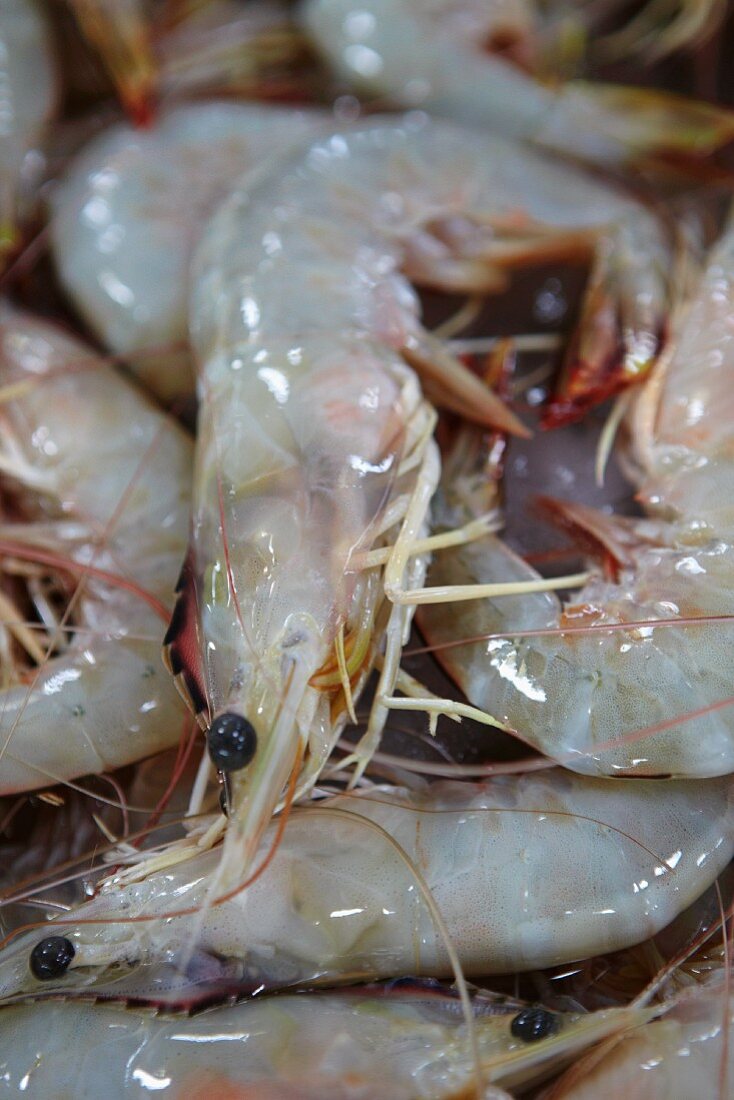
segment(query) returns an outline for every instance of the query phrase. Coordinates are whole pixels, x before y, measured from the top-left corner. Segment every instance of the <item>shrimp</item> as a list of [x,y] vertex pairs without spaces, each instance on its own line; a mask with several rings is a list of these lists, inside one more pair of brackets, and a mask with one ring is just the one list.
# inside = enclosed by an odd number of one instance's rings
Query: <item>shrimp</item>
[[[113,874],[94,899],[56,921],[21,935],[0,954],[0,1000],[54,996],[118,998],[183,1007],[254,989],[390,977],[411,973],[444,977],[461,966],[471,975],[531,970],[610,951],[648,939],[700,895],[725,867],[734,852],[734,789],[731,779],[613,784],[554,769],[541,775],[503,776],[479,783],[441,782],[416,791],[382,787],[338,796],[294,813],[269,867],[244,890],[234,890],[217,905],[205,907],[219,868],[216,848],[189,859],[185,840]],[[49,937],[63,944],[63,964],[38,979],[30,967]],[[273,843],[273,832],[264,839],[263,857]]]
[[316,47],[337,72],[355,85],[381,95],[387,94],[402,107],[417,107],[468,122],[490,125],[506,135],[606,165],[618,165],[627,161],[695,162],[714,154],[734,138],[734,114],[725,109],[656,90],[577,82],[555,88],[539,83],[507,59],[487,51],[485,45],[499,16],[494,5],[473,0],[352,0],[305,0],[299,14]]
[[4,0],[0,12],[0,97],[2,104],[0,111],[0,264],[16,242],[16,224],[23,207],[24,191],[38,173],[38,154],[36,148],[54,108],[56,93],[56,80],[46,28],[41,14],[33,0]]
[[[520,148],[454,126],[414,118],[376,122],[363,130],[328,137],[255,188],[236,191],[211,222],[198,251],[193,274],[192,335],[201,370],[192,549],[182,580],[182,597],[167,640],[172,667],[218,746],[233,738],[242,744],[242,761],[229,767],[234,807],[225,854],[230,876],[249,864],[265,825],[302,752],[307,760],[299,793],[316,780],[377,657],[382,665],[377,697],[357,760],[360,773],[378,742],[399,672],[399,656],[415,603],[424,599],[425,546],[415,551],[439,473],[439,457],[431,435],[436,413],[421,395],[414,372],[465,416],[521,433],[525,428],[419,324],[417,299],[400,268],[415,282],[478,292],[496,285],[497,274],[531,256],[556,254],[583,235],[602,231],[617,217],[612,252],[631,231],[656,236],[658,223],[624,196]],[[648,307],[665,294],[654,266],[626,270],[627,281],[649,291],[638,315],[626,317],[637,356],[653,324]],[[192,658],[198,629],[204,668]]]
[[[642,504],[654,519],[640,521],[617,519],[561,503],[561,512],[591,528],[617,562],[615,582],[595,576],[563,606],[553,593],[523,592],[523,581],[537,581],[539,575],[496,537],[436,556],[431,584],[519,582],[517,595],[439,610],[428,607],[421,612],[421,627],[446,668],[476,706],[485,707],[542,752],[575,771],[610,776],[716,776],[734,771],[734,731],[728,658],[732,596],[732,411],[734,275],[734,222],[716,246],[695,294],[677,323],[677,333],[661,366],[636,398],[628,417]],[[475,507],[487,506],[481,495],[469,502],[477,481],[466,472],[450,488],[449,522],[465,522]],[[488,640],[455,645],[462,638],[484,638]]]
[[[46,323],[3,306],[0,316],[0,468],[3,478],[3,513],[0,531],[5,577],[26,573],[22,563],[37,563],[30,571],[27,595],[46,628],[46,642],[23,627],[22,607],[3,591],[3,651],[7,657],[8,630],[18,637],[31,658],[30,666],[4,664],[4,680],[0,694],[0,793],[17,792],[116,767],[175,744],[181,735],[183,713],[157,652],[187,534],[192,448],[189,439],[77,340]],[[48,574],[68,594],[67,576],[80,582],[60,620]]]
[[161,113],[154,124],[142,132],[122,123],[104,130],[74,161],[53,195],[52,241],[56,263],[64,286],[88,323],[112,351],[119,354],[146,386],[166,402],[193,395],[194,381],[187,340],[187,279],[192,249],[211,213],[241,177],[251,179],[290,148],[305,144],[328,126],[329,113],[213,101],[182,105]]
[[594,1052],[588,1060],[583,1059],[545,1095],[550,1100],[588,1100],[602,1096],[626,1096],[648,1100],[688,1100],[693,1096],[724,1100],[730,1096],[734,1075],[734,1011],[732,1007],[730,983],[720,973],[701,986],[688,989],[668,1004],[660,1018],[641,1026]]
[[[384,987],[264,998],[203,1013],[192,1019],[169,1020],[113,1005],[49,1004],[3,1008],[0,1019],[3,1034],[0,1079],[8,1090],[31,1088],[30,1095],[58,1095],[61,1089],[78,1098],[137,1095],[151,1079],[158,1093],[201,1100],[215,1089],[221,1094],[264,1100],[382,1100],[456,1100],[476,1095],[473,1056],[457,997],[433,983],[403,980]],[[533,1084],[559,1069],[593,1043],[646,1020],[646,1010],[612,1009],[591,1014],[552,1011],[477,990],[471,1003],[483,1082],[511,1088]],[[79,1057],[79,1036],[83,1036],[84,1056]]]

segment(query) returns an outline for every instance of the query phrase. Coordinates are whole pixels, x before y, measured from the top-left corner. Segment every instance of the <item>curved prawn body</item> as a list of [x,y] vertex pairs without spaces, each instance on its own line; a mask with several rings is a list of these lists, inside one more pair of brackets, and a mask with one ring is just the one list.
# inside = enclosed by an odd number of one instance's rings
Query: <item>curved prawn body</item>
[[[683,314],[665,361],[637,397],[629,416],[633,451],[641,487],[638,497],[653,518],[647,521],[618,520],[559,503],[560,510],[597,533],[616,560],[616,581],[595,576],[565,605],[552,593],[531,593],[452,607],[449,611],[421,610],[421,626],[432,644],[456,643],[463,637],[488,639],[437,650],[437,656],[476,706],[484,706],[538,749],[574,771],[611,776],[714,776],[734,771],[734,732],[728,657],[731,635],[733,546],[731,464],[732,304],[734,300],[734,231],[730,228],[714,251],[696,293]],[[437,555],[431,576],[431,584],[538,580],[538,573],[492,535],[482,542]],[[474,506],[454,488],[451,521],[463,522]]]
[[707,158],[732,140],[734,133],[734,116],[728,111],[659,91],[577,82],[555,89],[539,83],[511,61],[487,50],[496,26],[513,31],[518,22],[492,5],[466,0],[366,0],[305,0],[301,13],[303,24],[327,62],[353,85],[379,95],[388,95],[401,106],[423,108],[444,116],[490,126],[507,135],[606,165],[653,159],[675,164]]
[[[450,125],[412,119],[385,121],[322,140],[256,187],[236,190],[211,222],[197,254],[193,275],[192,336],[199,360],[201,406],[194,492],[194,533],[181,603],[168,638],[173,671],[180,674],[205,725],[236,720],[258,744],[251,767],[231,774],[234,814],[225,853],[231,872],[248,864],[299,755],[307,757],[302,790],[318,776],[385,639],[380,684],[359,758],[361,768],[378,742],[398,676],[399,656],[425,569],[425,555],[413,554],[440,471],[432,433],[435,413],[423,398],[413,368],[459,412],[514,432],[523,426],[422,327],[411,282],[479,293],[495,287],[507,269],[541,253],[547,257],[605,230],[613,216],[623,238],[634,223],[655,237],[658,224],[634,203],[580,173],[570,173],[525,150]],[[666,293],[654,267],[628,274],[650,291],[630,325],[630,333],[649,332],[650,312]],[[192,609],[197,605],[203,669],[192,658]],[[376,563],[370,552],[383,547],[387,553]]]
[[0,119],[0,262],[16,241],[16,225],[24,187],[35,174],[32,156],[54,107],[55,95],[55,77],[47,31],[42,15],[33,0],[4,0],[0,13],[0,84],[3,104]]
[[[46,323],[4,307],[0,315],[0,463],[6,496],[0,533],[4,558],[29,565],[28,591],[45,627],[45,642],[27,642],[28,630],[22,636],[34,661],[14,674],[6,661],[0,703],[0,793],[11,793],[117,767],[174,744],[181,737],[183,712],[158,655],[164,623],[187,533],[192,450],[189,438],[79,342]],[[64,615],[54,614],[53,599],[43,597],[43,577],[49,573],[72,592]],[[8,630],[18,632],[4,594],[4,651]]]
[[206,221],[238,180],[251,180],[291,148],[306,144],[329,125],[327,112],[286,110],[273,107],[212,101],[178,106],[161,113],[144,131],[122,123],[103,130],[75,160],[53,195],[52,235],[55,260],[65,287],[89,324],[111,350],[120,355],[148,388],[165,401],[192,396],[195,386],[187,339],[188,272],[191,256]]
[[[264,998],[205,1012],[193,1018],[170,1020],[111,1005],[51,1004],[5,1008],[0,1015],[3,1038],[0,1093],[17,1089],[22,1080],[38,1096],[64,1090],[78,1098],[138,1096],[144,1088],[142,1082],[153,1078],[160,1094],[201,1100],[215,1088],[262,1100],[380,1100],[455,1100],[474,1095],[475,1065],[458,997],[433,984],[407,981],[333,994],[316,993]],[[648,1012],[613,1009],[590,1014],[545,1012],[549,1033],[541,1041],[529,1042],[512,1034],[512,1022],[531,1006],[478,990],[471,1002],[482,1080],[510,1087],[532,1084],[560,1068],[589,1045],[644,1020]],[[84,1035],[84,1058],[79,1057],[79,1035]]]
[[[589,1100],[602,1096],[644,1096],[646,1100],[683,1100],[695,1095],[716,1098],[729,1096],[734,1078],[734,1015],[731,1002],[731,989],[721,973],[698,988],[689,989],[669,1003],[659,1018],[634,1029],[614,1042],[604,1045],[588,1059],[583,1059],[546,1094],[547,1100]],[[640,1091],[640,1082],[644,1082],[644,1093]]]
[[[393,976],[409,973],[451,977],[450,943],[467,974],[483,974],[540,968],[632,945],[650,936],[697,898],[725,867],[734,850],[734,813],[731,780],[614,785],[555,769],[538,776],[502,777],[481,783],[442,782],[415,792],[386,787],[337,797],[295,813],[268,868],[247,887],[212,905],[208,902],[218,874],[219,852],[214,849],[176,864],[189,850],[185,841],[152,856],[162,868],[141,878],[150,862],[118,872],[90,903],[13,941],[0,958],[0,997],[9,1000],[56,995],[107,997],[182,1006],[254,989]],[[28,967],[32,950],[44,935],[64,935],[74,949],[66,972],[39,982]],[[272,842],[272,834],[265,838],[262,855]]]

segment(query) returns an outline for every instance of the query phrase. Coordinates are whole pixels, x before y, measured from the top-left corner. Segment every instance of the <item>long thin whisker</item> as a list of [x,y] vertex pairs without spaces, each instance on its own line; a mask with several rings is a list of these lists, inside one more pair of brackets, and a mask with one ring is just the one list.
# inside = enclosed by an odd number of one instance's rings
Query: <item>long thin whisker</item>
[[[0,890],[0,907],[21,902],[34,895],[50,889],[54,889],[88,875],[94,867],[94,862],[113,852],[119,847],[119,843],[110,843],[101,847],[97,846],[54,867],[34,874],[14,884],[5,890]],[[190,824],[198,818],[211,816],[206,815],[179,816],[172,820],[151,827],[146,826],[127,837],[125,843],[129,845],[135,842],[149,838],[155,833],[167,830],[176,825]],[[68,876],[46,881],[50,875],[76,868],[78,869]],[[101,864],[95,869],[102,870]],[[18,893],[19,889],[25,892]]]
[[[388,754],[379,750],[374,752],[371,759],[376,763],[400,768],[415,773],[447,778],[477,778],[500,774],[522,774],[533,771],[547,770],[558,766],[556,761],[543,757],[525,758],[521,760],[492,763],[467,765],[424,761]],[[353,751],[354,745],[340,738],[337,747],[348,752]]]
[[9,555],[77,573],[82,579],[91,577],[104,581],[112,586],[126,590],[139,597],[153,609],[163,622],[168,622],[171,613],[158,598],[136,583],[130,581],[122,575],[98,568],[90,564],[76,562],[72,559],[62,558],[50,551],[45,551],[33,546],[0,539],[0,554]]
[[[79,626],[75,624],[54,625],[54,631],[60,634],[87,636],[93,638],[106,637],[123,637],[127,640],[139,641],[155,644],[160,643],[160,638],[153,635],[128,631],[122,628],[114,628],[106,631],[98,628]],[[25,630],[32,632],[47,633],[48,627],[44,624],[32,621],[24,620],[21,624]],[[0,616],[0,625],[11,625],[16,621]]]
[[403,657],[409,657],[456,648],[485,641],[505,640],[509,641],[520,638],[547,637],[601,633],[611,633],[640,629],[661,628],[677,626],[701,626],[734,622],[734,615],[730,614],[700,616],[674,617],[667,619],[630,620],[618,623],[605,623],[532,629],[510,629],[500,632],[490,632],[404,650]]

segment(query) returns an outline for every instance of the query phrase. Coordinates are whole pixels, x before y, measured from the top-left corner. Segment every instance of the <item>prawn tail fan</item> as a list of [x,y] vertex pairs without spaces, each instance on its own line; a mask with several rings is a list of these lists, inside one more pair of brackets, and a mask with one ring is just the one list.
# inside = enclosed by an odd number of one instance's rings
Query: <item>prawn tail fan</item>
[[599,127],[606,138],[616,139],[626,151],[626,160],[634,165],[651,170],[659,177],[731,183],[732,175],[731,152],[734,141],[734,112],[729,108],[694,100],[682,95],[657,89],[577,82],[569,86],[571,95],[578,95],[586,100],[587,109],[596,112]]
[[199,636],[199,620],[193,552],[189,549],[184,560],[176,587],[176,599],[169,626],[163,641],[163,658],[181,696],[203,730],[207,730],[210,724],[210,716],[205,687]]

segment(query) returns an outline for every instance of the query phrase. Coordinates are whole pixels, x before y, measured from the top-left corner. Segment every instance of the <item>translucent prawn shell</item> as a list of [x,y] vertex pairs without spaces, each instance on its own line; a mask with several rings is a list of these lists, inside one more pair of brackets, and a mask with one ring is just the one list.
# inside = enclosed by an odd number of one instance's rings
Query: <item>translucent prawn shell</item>
[[717,1098],[731,1095],[734,1072],[734,1012],[731,1002],[731,989],[721,973],[697,989],[690,989],[680,996],[660,1018],[635,1029],[617,1043],[611,1045],[603,1057],[595,1057],[586,1064],[583,1060],[550,1091],[549,1100],[592,1100],[604,1096],[644,1096],[644,1100],[687,1100],[694,1096]]
[[[428,910],[415,867],[429,889],[464,968],[469,975],[540,968],[614,950],[646,940],[697,898],[720,873],[734,853],[734,804],[730,779],[660,783],[611,784],[555,769],[543,775],[499,778],[479,784],[443,782],[414,793],[391,787],[333,799],[295,815],[268,869],[245,890],[201,913],[220,854],[215,850],[133,884],[114,884],[59,925],[49,924],[16,940],[0,957],[0,995],[7,999],[64,994],[128,998],[178,1005],[244,989],[415,973],[450,977],[452,972],[445,943]],[[68,972],[58,979],[38,983],[30,973],[28,959],[35,942],[54,931],[69,937],[77,951]],[[193,915],[130,923],[127,918],[165,916],[183,908],[198,910]]]
[[288,149],[307,142],[328,125],[329,113],[218,101],[184,104],[162,111],[150,128],[142,129],[121,123],[107,128],[79,153],[53,194],[52,245],[63,284],[88,323],[112,350],[121,354],[149,388],[165,400],[192,394],[195,387],[187,340],[188,318],[188,271],[191,255],[209,216],[238,179],[257,177]]
[[[257,1100],[394,1100],[455,1100],[474,1085],[474,1062],[459,999],[439,989],[429,990],[408,981],[394,989],[369,987],[349,992],[263,998],[173,1020],[110,1005],[50,1004],[4,1009],[0,1017],[3,1039],[0,1073],[7,1089],[32,1088],[31,1095],[52,1095],[63,1089],[80,1098],[136,1096],[153,1088],[160,1095],[202,1100],[216,1089]],[[532,1082],[557,1069],[592,1042],[632,1022],[634,1014],[614,1009],[591,1014],[555,1014],[556,1033],[541,1042],[528,1043],[511,1035],[510,1020],[526,1006],[503,997],[477,994],[472,1000],[479,1054],[486,1080],[511,1085]],[[78,1037],[83,1036],[84,1055],[80,1057]]]
[[[520,738],[564,765],[588,775],[679,777],[726,775],[734,769],[734,744],[728,711],[709,707],[732,694],[727,658],[733,627],[721,621],[664,625],[655,624],[685,616],[725,615],[733,611],[730,582],[734,553],[724,541],[696,549],[646,548],[636,555],[633,569],[623,571],[617,585],[596,578],[586,585],[571,605],[564,606],[554,594],[536,593],[469,604],[442,614],[430,608],[421,610],[421,624],[445,665],[474,703],[516,729]],[[537,580],[538,574],[498,539],[492,537],[463,549],[450,561],[447,554],[435,557],[430,576],[432,584],[487,583]],[[563,627],[594,627],[590,632],[563,633]],[[488,640],[454,646],[461,638],[484,638]],[[547,632],[523,638],[521,631]],[[622,630],[617,624],[638,624]]]
[[[298,18],[329,65],[351,84],[374,95],[387,96],[402,107],[424,109],[433,114],[495,129],[511,138],[534,141],[562,152],[572,152],[593,161],[617,163],[624,158],[626,143],[636,136],[633,122],[585,85],[546,86],[511,61],[486,48],[495,31],[525,38],[524,49],[533,53],[532,23],[527,5],[483,3],[475,0],[302,0]],[[627,114],[634,120],[634,102]]]
[[55,78],[47,29],[38,6],[33,0],[3,0],[0,16],[0,87],[2,91],[2,108],[0,112],[0,249],[12,240],[19,192],[25,183],[37,175],[38,165],[33,164],[33,150],[53,109],[55,97]]
[[[193,290],[192,334],[202,359],[216,339],[245,340],[251,345],[289,332],[301,339],[307,332],[352,330],[377,336],[396,347],[419,332],[417,300],[403,273],[416,281],[451,287],[455,258],[485,260],[503,231],[538,227],[600,230],[617,224],[646,244],[641,258],[626,251],[634,284],[645,271],[650,295],[660,297],[664,279],[655,266],[665,255],[657,222],[635,201],[589,174],[500,137],[448,122],[436,122],[417,112],[400,118],[375,116],[370,125],[315,141],[305,155],[283,163],[273,177],[253,188],[247,183],[222,206],[198,252]],[[432,231],[438,225],[447,233],[445,243]],[[502,264],[501,241],[497,264]]]
[[494,121],[511,136],[523,137],[540,126],[548,113],[553,97],[511,64],[490,56],[484,47],[495,28],[528,34],[534,23],[527,4],[485,3],[478,0],[365,0],[303,0],[299,16],[319,50],[338,73],[360,87],[392,95],[402,106],[426,108],[437,114],[482,124],[488,115],[487,83],[491,81],[491,65],[497,65],[502,75],[500,111],[495,104]]
[[374,614],[374,592],[349,562],[360,549],[371,546],[375,524],[399,479],[398,466],[404,443],[406,424],[420,397],[410,370],[386,347],[366,339],[310,336],[300,341],[278,341],[256,352],[244,342],[207,363],[196,459],[193,532],[200,582],[199,596],[207,697],[213,713],[235,709],[268,730],[275,726],[287,686],[291,684],[301,731],[321,725],[324,739],[329,735],[328,696],[306,691],[308,682],[324,662],[341,625],[360,618],[360,605],[366,601],[366,615]]
[[16,684],[1,693],[0,789],[6,792],[28,789],[83,774],[107,770],[171,745],[180,737],[183,710],[159,657],[165,623],[135,587],[169,606],[188,529],[192,448],[190,439],[83,344],[51,325],[5,306],[0,309],[0,384],[8,390],[0,412],[0,439],[3,473],[23,518],[4,524],[3,537],[57,555],[62,574],[65,560],[118,575],[133,589],[87,574],[73,609],[71,642],[41,667],[28,685]]
[[[370,548],[391,502],[415,482],[396,478],[401,458],[427,431],[418,385],[401,352],[420,349],[425,338],[416,297],[405,275],[451,281],[456,253],[472,259],[496,241],[493,220],[536,220],[552,227],[606,226],[609,220],[648,219],[644,210],[591,178],[502,141],[421,117],[384,120],[318,141],[254,187],[246,179],[213,218],[197,250],[192,273],[191,336],[200,367],[200,411],[194,499],[194,568],[198,578],[206,694],[212,711],[234,710],[256,720],[259,731],[276,729],[288,687],[293,697],[284,705],[303,731],[326,700],[306,691],[340,629],[375,609],[375,597],[362,591],[369,580],[353,565],[358,551]],[[446,229],[449,244],[430,231],[437,222]]]
[[[489,635],[486,640],[437,652],[474,703],[511,725],[523,739],[574,771],[613,776],[703,777],[727,774],[734,770],[734,733],[729,655],[732,641],[734,542],[733,382],[734,368],[734,230],[730,227],[712,254],[703,277],[676,324],[667,357],[639,395],[629,418],[630,446],[641,486],[639,498],[654,519],[633,525],[628,556],[614,584],[595,577],[565,605],[552,593],[534,593],[421,612],[421,623],[434,645]],[[536,580],[538,574],[498,539],[492,537],[451,554],[436,555],[430,583],[441,584]],[[451,513],[453,522],[466,522],[466,502]],[[595,627],[594,631],[564,634],[564,627]],[[521,631],[546,632],[522,638]]]

